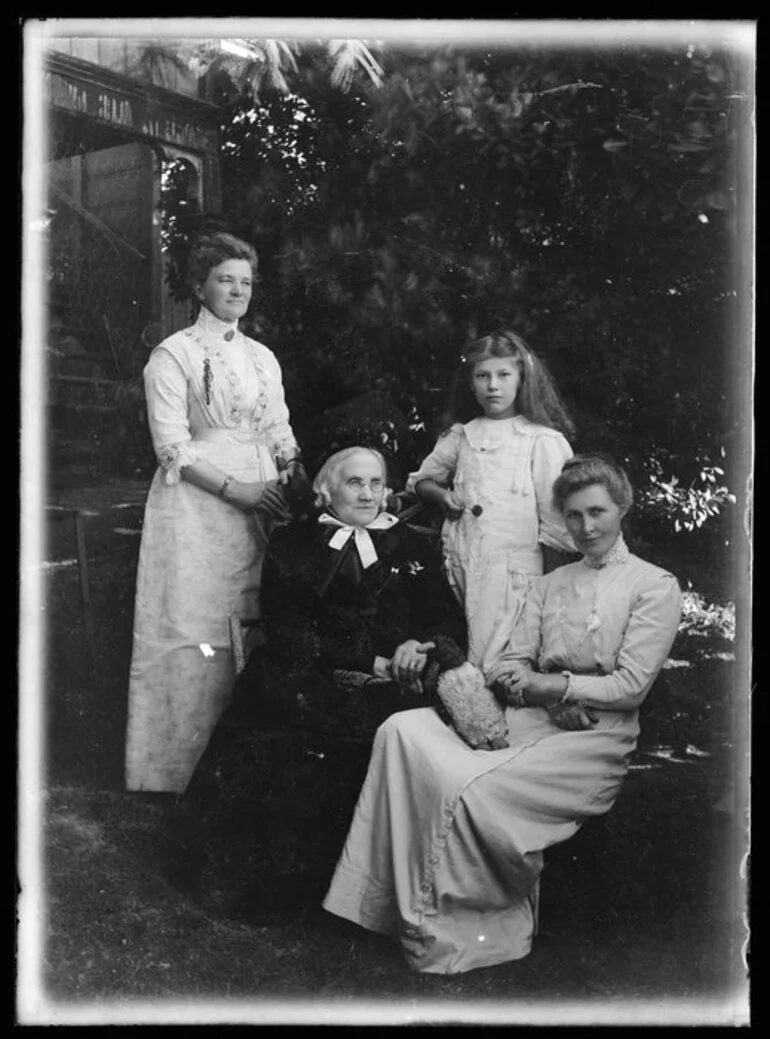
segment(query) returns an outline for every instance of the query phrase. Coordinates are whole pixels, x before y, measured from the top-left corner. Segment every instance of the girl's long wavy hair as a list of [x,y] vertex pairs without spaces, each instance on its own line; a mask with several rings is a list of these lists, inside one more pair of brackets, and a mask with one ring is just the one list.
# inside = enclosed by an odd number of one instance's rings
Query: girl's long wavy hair
[[515,401],[516,413],[535,423],[558,430],[568,439],[574,438],[575,426],[545,364],[519,335],[507,329],[500,329],[471,343],[466,349],[454,379],[449,410],[446,416],[446,428],[454,422],[466,422],[478,415],[480,409],[472,390],[472,376],[475,365],[491,358],[514,358],[520,375],[520,383]]

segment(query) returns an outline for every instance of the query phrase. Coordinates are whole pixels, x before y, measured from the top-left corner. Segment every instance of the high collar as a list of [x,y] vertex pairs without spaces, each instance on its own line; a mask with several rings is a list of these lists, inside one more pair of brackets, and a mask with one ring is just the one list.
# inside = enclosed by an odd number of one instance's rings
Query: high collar
[[586,556],[583,557],[584,564],[593,569],[601,569],[608,566],[619,565],[625,563],[628,559],[630,554],[629,550],[624,541],[622,533],[620,533],[612,546],[603,556],[594,558]]
[[222,337],[228,332],[238,332],[238,318],[234,321],[224,321],[213,314],[205,305],[201,305],[196,324],[200,328],[205,332],[216,337]]

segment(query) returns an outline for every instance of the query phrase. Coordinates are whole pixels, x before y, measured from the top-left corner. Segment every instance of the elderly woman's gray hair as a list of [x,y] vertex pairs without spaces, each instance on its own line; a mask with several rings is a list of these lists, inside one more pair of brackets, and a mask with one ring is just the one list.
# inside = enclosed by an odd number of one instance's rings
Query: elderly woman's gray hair
[[[377,458],[382,467],[383,480],[387,480],[387,466],[384,456],[375,449],[363,446],[351,446],[342,449],[329,457],[320,468],[315,477],[312,487],[314,494],[314,503],[316,507],[328,507],[331,503],[331,490],[335,487],[340,469],[346,460],[358,453],[367,453]],[[383,498],[383,509],[391,492],[386,488]]]
[[633,491],[625,470],[608,456],[599,454],[574,456],[565,462],[560,475],[554,483],[552,493],[554,507],[560,512],[564,512],[566,500],[570,495],[587,487],[599,484],[604,486],[613,502],[625,513],[629,510],[633,502]]

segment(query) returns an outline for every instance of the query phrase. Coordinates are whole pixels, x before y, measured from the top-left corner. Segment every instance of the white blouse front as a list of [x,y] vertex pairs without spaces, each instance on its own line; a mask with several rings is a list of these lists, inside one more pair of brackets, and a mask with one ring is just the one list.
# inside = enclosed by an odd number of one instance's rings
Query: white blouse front
[[297,450],[284,395],[280,365],[269,348],[241,334],[234,325],[221,321],[203,307],[195,325],[172,335],[153,350],[144,371],[149,426],[155,451],[168,483],[178,482],[180,469],[209,453],[205,444],[218,437],[241,443],[266,447],[272,457],[291,458]]
[[559,568],[531,583],[525,605],[504,652],[486,674],[490,683],[512,671],[514,665],[525,664],[540,672],[570,671],[570,696],[610,709],[625,710],[639,708],[670,651],[680,622],[681,592],[675,576],[628,553],[624,561],[595,570],[582,560]]

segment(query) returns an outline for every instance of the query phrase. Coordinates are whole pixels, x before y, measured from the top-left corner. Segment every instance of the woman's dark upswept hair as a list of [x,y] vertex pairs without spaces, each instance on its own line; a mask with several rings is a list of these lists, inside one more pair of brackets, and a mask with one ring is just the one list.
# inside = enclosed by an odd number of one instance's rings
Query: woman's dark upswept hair
[[574,425],[545,364],[531,349],[521,336],[509,330],[498,330],[471,343],[465,350],[455,377],[450,422],[467,422],[479,414],[479,406],[470,387],[474,365],[491,358],[512,358],[516,360],[520,375],[520,383],[515,402],[516,413],[535,423],[556,429],[570,440],[574,435]]
[[633,502],[633,491],[625,470],[608,455],[600,453],[573,456],[564,463],[561,473],[554,483],[552,493],[553,505],[560,513],[564,513],[566,499],[572,494],[589,486],[598,485],[604,486],[615,505],[625,513],[629,510]]
[[249,243],[226,232],[213,232],[202,236],[193,243],[188,257],[187,266],[188,281],[193,288],[204,282],[212,269],[229,260],[245,260],[251,264],[253,278],[257,277],[258,261],[256,250]]

